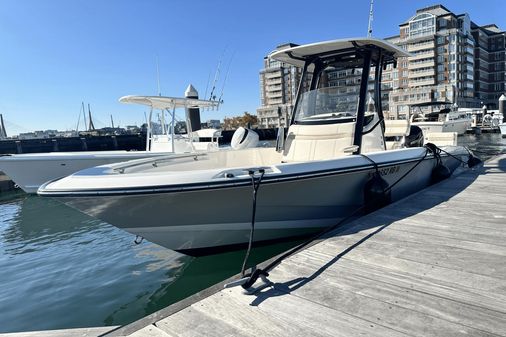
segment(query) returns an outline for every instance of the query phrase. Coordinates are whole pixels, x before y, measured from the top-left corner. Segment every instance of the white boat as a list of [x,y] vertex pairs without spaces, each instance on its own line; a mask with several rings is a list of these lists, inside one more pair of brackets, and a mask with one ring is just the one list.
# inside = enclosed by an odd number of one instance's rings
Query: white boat
[[506,136],[506,123],[502,123],[498,125],[500,130],[500,132],[502,136]]
[[[36,193],[40,185],[47,181],[66,176],[83,169],[101,165],[139,159],[163,156],[172,153],[190,153],[196,151],[212,151],[218,149],[218,139],[221,131],[214,129],[207,129],[190,132],[191,137],[186,134],[182,135],[175,134],[175,110],[183,108],[187,111],[191,108],[213,108],[218,106],[220,102],[190,98],[152,96],[126,96],[119,99],[121,103],[145,104],[151,107],[145,151],[94,151],[72,152],[58,152],[6,155],[0,157],[0,170],[12,179],[14,183],[27,193]],[[151,120],[153,109],[162,110],[161,119],[162,134],[153,134]],[[164,119],[165,113],[169,113],[172,119],[168,128]],[[195,89],[190,85],[187,90],[187,94],[192,90],[191,94],[195,95]],[[206,138],[211,141],[200,142],[200,138]]]
[[[443,163],[451,173],[470,155],[463,147],[449,147],[444,149],[453,156],[420,147],[385,150],[384,131],[380,83],[376,80],[373,92],[374,104],[366,104],[370,70],[374,65],[375,79],[380,79],[383,66],[409,54],[397,47],[384,41],[370,38],[358,38],[303,45],[271,53],[269,57],[302,67],[303,73],[291,122],[284,144],[274,148],[259,148],[198,154],[189,156],[156,158],[102,166],[78,172],[70,176],[44,184],[38,191],[39,195],[57,198],[68,205],[162,246],[190,255],[202,255],[245,246],[249,239],[253,211],[252,188],[259,188],[256,203],[254,242],[269,242],[310,234],[332,226],[345,217],[368,208],[404,197],[427,186],[433,178],[433,169]],[[371,185],[380,181],[384,200],[370,199]],[[348,78],[340,82],[330,82],[341,74],[345,74]]]
[[[458,110],[449,108],[444,108],[437,111],[427,113],[423,112],[416,112],[411,115],[411,124],[420,127],[425,134],[430,133],[455,132],[459,135],[464,134],[468,128],[471,128],[472,124],[472,118],[469,117],[466,112],[459,112]],[[449,103],[443,102],[429,102],[420,104],[412,105],[412,107],[417,107],[421,109],[423,107],[447,105]]]

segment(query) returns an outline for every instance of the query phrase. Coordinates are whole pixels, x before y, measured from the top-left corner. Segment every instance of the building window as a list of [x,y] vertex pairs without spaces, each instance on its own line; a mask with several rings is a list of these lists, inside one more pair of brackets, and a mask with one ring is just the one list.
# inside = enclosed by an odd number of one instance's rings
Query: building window
[[427,13],[423,13],[418,15],[409,22],[409,34],[410,38],[412,38],[429,35],[433,35],[435,32],[435,21],[436,19],[434,15]]

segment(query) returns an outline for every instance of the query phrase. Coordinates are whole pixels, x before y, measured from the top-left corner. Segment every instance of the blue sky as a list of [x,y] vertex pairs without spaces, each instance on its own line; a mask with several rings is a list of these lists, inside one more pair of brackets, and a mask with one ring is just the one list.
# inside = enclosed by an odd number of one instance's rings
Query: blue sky
[[[8,134],[44,129],[75,129],[82,100],[91,104],[97,128],[109,124],[110,113],[121,126],[143,122],[145,107],[118,104],[118,98],[128,94],[157,95],[156,58],[159,63],[162,95],[181,96],[190,82],[204,95],[209,75],[213,78],[219,60],[222,59],[221,79],[217,85],[219,94],[228,63],[232,59],[223,97],[225,102],[219,111],[203,112],[203,119],[240,115],[245,111],[254,112],[259,105],[259,85],[258,74],[262,66],[263,57],[278,45],[286,42],[307,43],[339,38],[363,36],[367,33],[369,0],[341,1],[334,0],[292,1],[154,0],[0,0],[0,111],[5,117]],[[424,0],[375,0],[374,37],[385,37],[398,34],[398,24],[412,16],[417,8],[438,3]],[[451,0],[440,2],[455,13],[469,13],[472,20],[478,24],[495,23],[506,30],[506,1]]]

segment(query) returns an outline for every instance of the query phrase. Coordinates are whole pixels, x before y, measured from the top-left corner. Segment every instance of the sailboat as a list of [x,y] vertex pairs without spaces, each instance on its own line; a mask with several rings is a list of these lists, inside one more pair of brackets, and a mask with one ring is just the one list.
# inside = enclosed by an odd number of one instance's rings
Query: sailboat
[[[372,38],[354,38],[329,41],[297,46],[273,52],[268,57],[303,69],[291,122],[285,138],[282,131],[277,148],[255,148],[233,151],[209,152],[181,158],[156,158],[95,167],[45,184],[39,188],[38,195],[55,198],[74,208],[162,246],[190,255],[204,255],[247,246],[254,223],[253,243],[270,242],[312,234],[332,226],[344,218],[360,210],[397,200],[425,187],[434,181],[434,172],[444,171],[449,174],[468,160],[470,153],[463,147],[445,147],[443,152],[434,147],[415,147],[387,150],[385,143],[380,81],[382,71],[387,64],[395,63],[397,58],[410,56],[407,52],[383,40]],[[369,196],[378,182],[382,201]],[[369,94],[373,97],[372,104],[367,104]]]

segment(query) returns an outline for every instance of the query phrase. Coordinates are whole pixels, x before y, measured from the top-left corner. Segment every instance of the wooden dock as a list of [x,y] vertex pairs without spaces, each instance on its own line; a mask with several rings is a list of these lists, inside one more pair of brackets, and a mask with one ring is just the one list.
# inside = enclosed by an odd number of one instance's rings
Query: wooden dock
[[342,227],[325,240],[287,259],[272,271],[269,278],[275,284],[255,295],[244,295],[241,288],[226,289],[220,284],[131,324],[107,334],[111,336],[290,336],[453,336],[506,336],[506,154],[488,162],[481,174],[468,172],[438,184]]

